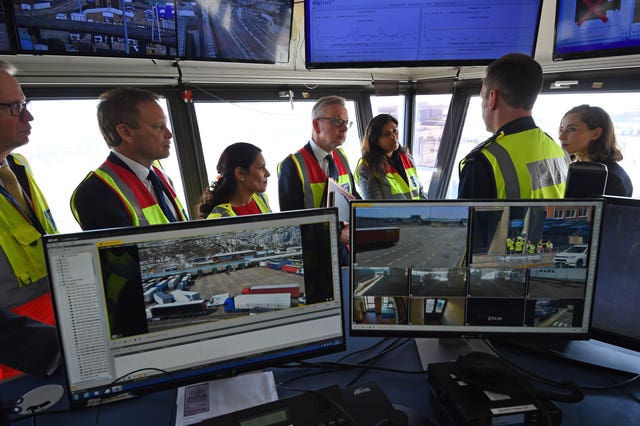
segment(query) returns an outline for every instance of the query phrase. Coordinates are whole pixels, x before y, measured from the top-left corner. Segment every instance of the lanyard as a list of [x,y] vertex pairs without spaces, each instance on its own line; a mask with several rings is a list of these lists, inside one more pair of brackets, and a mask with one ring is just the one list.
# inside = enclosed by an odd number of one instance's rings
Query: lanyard
[[22,214],[24,218],[32,224],[42,235],[47,234],[44,228],[37,217],[32,207],[29,199],[27,199],[28,209],[29,210],[25,210],[15,199],[4,187],[5,186],[0,185],[0,193]]

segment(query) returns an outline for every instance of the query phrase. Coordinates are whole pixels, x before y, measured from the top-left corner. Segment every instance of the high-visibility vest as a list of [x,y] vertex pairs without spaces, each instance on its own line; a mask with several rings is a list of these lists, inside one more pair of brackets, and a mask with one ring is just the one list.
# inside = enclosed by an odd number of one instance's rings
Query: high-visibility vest
[[[230,203],[224,203],[214,207],[211,212],[206,218],[209,219],[224,217],[237,216],[237,213],[233,209]],[[255,193],[252,195],[252,199],[256,204],[261,214],[262,213],[270,213],[271,210],[268,204],[268,200],[266,195],[262,193]]]
[[[127,210],[133,226],[161,224],[170,222],[163,212],[157,201],[148,189],[132,171],[107,159],[97,170],[89,173],[85,179],[95,176],[112,189],[118,196]],[[155,166],[151,166],[168,191],[174,204],[178,221],[187,221],[187,216],[176,194],[163,170]],[[77,221],[82,223],[75,207],[75,198],[76,192],[74,191],[71,200],[72,211]]]
[[[303,188],[305,208],[316,208],[321,207],[323,197],[326,185],[327,176],[323,170],[312,152],[303,147],[297,152],[291,155],[298,172]],[[333,151],[334,159],[338,173],[338,183],[346,192],[353,193],[352,183],[348,161],[346,156],[341,148],[337,148]]]
[[[383,199],[421,199],[421,187],[416,168],[410,156],[406,153],[399,153],[400,158],[408,180],[408,184],[400,174],[391,164],[387,163],[384,177],[377,179],[381,187],[383,195]],[[359,175],[358,170],[363,167],[369,167],[364,157],[360,159],[356,168],[355,178],[358,185],[360,185],[359,180]]]
[[[55,321],[53,311],[42,241],[42,232],[53,234],[58,232],[45,199],[34,179],[30,168],[25,158],[17,154],[7,155],[7,161],[24,168],[28,182],[29,202],[38,223],[34,223],[34,218],[29,217],[4,196],[0,196],[0,243],[4,256],[0,256],[0,265],[4,282],[0,282],[0,307],[44,323],[53,325]],[[0,380],[20,374],[21,372],[0,364]]]
[[[564,150],[539,128],[535,127],[521,132],[506,135],[502,131],[483,144],[480,151],[492,166],[495,178],[497,199],[523,199],[564,198],[569,159]],[[464,169],[465,159],[460,162],[460,170]]]

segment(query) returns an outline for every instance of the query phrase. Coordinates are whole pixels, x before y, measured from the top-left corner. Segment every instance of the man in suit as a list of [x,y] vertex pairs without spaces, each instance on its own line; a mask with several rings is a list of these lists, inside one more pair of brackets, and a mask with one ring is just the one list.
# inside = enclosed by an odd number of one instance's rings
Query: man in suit
[[[361,198],[357,192],[353,175],[349,166],[346,155],[340,147],[346,140],[346,134],[352,123],[349,119],[345,99],[338,96],[327,96],[318,100],[312,109],[312,136],[305,146],[295,153],[291,154],[280,163],[278,167],[279,202],[281,211],[321,207],[328,177],[333,178],[346,191],[352,194],[356,198]],[[343,223],[339,234],[340,248],[340,265],[348,265],[348,252],[346,248],[349,241],[349,224]]]
[[106,161],[97,169],[89,173],[76,189],[71,197],[71,207],[75,217],[83,230],[166,223],[188,219],[167,175],[156,165],[156,161],[169,157],[172,134],[166,125],[167,119],[158,101],[159,97],[149,91],[127,87],[118,87],[102,94],[97,114],[100,130],[111,151]]
[[280,163],[278,167],[279,202],[281,211],[321,207],[323,195],[328,177],[332,177],[348,192],[360,199],[355,188],[354,179],[345,154],[340,147],[345,142],[347,132],[353,123],[349,119],[345,99],[338,96],[327,96],[318,100],[312,110],[312,136],[305,146],[295,153],[291,154]]
[[[58,353],[57,342],[55,337],[54,318],[41,235],[57,233],[56,226],[44,197],[34,179],[26,159],[12,150],[28,143],[33,117],[27,108],[28,102],[15,76],[15,66],[0,60],[0,315],[0,361],[11,365],[0,365],[0,381],[21,373],[15,367],[23,371],[47,370],[50,356]],[[37,334],[27,333],[25,324],[30,324],[47,335],[48,339],[38,339]]]

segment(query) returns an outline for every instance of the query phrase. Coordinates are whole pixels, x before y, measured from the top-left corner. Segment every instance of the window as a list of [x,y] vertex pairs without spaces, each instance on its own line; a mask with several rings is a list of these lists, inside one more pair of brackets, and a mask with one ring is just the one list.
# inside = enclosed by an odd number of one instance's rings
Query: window
[[[224,148],[235,142],[246,142],[254,144],[261,149],[271,176],[268,181],[266,193],[271,209],[279,212],[277,166],[289,154],[297,151],[307,143],[311,136],[311,111],[316,100],[307,101],[281,102],[194,102],[209,182],[217,177],[217,162]],[[347,105],[350,120],[354,120],[354,124],[348,132],[346,141],[342,146],[353,170],[360,156],[360,142],[354,102],[348,100]]]
[[416,95],[416,102],[414,122],[413,148],[412,152],[420,178],[426,193],[429,187],[433,173],[436,171],[437,163],[437,156],[439,149],[452,95],[446,94],[444,95]]
[[[370,99],[372,110],[372,116],[374,117],[380,114],[387,114],[391,115],[399,121],[399,132],[398,136],[400,145],[406,146],[406,143],[404,139],[405,131],[402,127],[405,121],[405,95],[391,96],[379,96],[371,95]],[[367,130],[366,129],[366,126],[362,133]]]
[[[29,144],[13,151],[24,155],[31,165],[36,181],[44,194],[60,232],[76,232],[81,230],[73,216],[70,207],[70,199],[74,190],[90,171],[95,170],[107,157],[109,150],[99,130],[96,117],[97,99],[83,100],[33,100],[28,107],[34,117]],[[179,197],[184,203],[185,199],[176,155],[172,150],[172,156],[162,161],[162,165],[172,179]],[[167,115],[166,102],[160,101]],[[67,123],[65,117],[72,117]]]

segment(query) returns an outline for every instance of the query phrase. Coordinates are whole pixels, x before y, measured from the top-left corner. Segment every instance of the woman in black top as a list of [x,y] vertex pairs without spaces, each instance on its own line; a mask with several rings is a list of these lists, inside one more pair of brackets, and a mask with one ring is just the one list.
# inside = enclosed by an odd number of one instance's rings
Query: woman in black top
[[631,197],[633,192],[633,186],[630,178],[618,162],[622,160],[623,156],[617,143],[612,121],[608,113],[601,108],[584,104],[574,107],[567,112],[562,119],[559,130],[559,138],[563,147],[572,157],[573,161],[593,161],[605,164],[608,170],[608,175],[605,190],[605,195],[610,195]]

